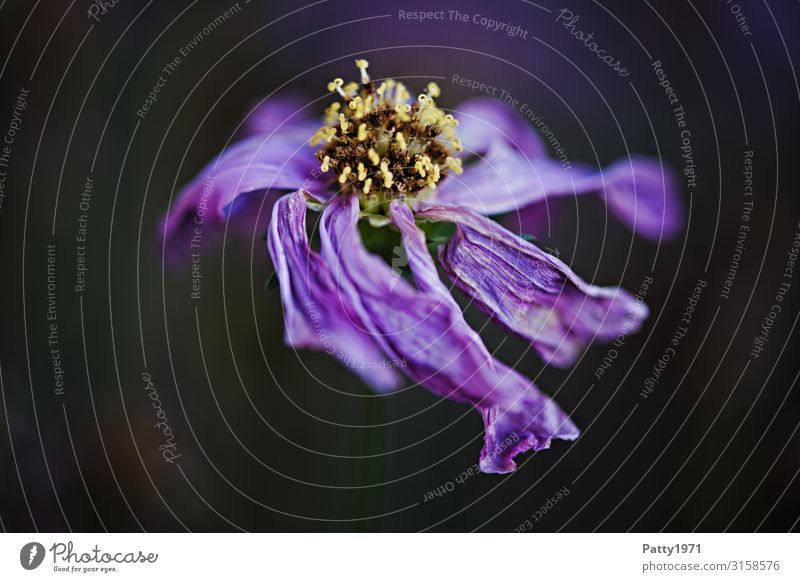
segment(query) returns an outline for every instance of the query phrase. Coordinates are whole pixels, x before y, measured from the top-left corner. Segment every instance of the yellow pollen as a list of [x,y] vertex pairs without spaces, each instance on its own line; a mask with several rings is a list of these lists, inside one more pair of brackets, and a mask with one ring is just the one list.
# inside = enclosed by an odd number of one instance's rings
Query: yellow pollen
[[[320,144],[315,156],[320,162],[320,173],[327,172],[336,178],[343,193],[359,196],[364,212],[381,215],[386,212],[388,201],[405,199],[437,188],[438,183],[449,174],[461,174],[463,170],[459,154],[464,148],[457,134],[458,120],[437,104],[443,90],[436,82],[425,83],[423,91],[412,92],[401,82],[388,78],[377,82],[371,80],[368,71],[369,63],[365,58],[354,59],[356,68],[360,71],[360,82],[350,82],[337,77],[327,84],[328,91],[338,93],[337,100],[326,107],[323,117],[324,124],[309,141],[313,145]],[[385,224],[379,220],[373,226]]]
[[358,84],[354,82],[350,82],[346,84],[345,84],[343,88],[344,92],[348,95],[352,95],[358,92],[358,88],[359,88]]
[[425,155],[418,155],[416,161],[414,168],[418,172],[421,177],[425,178],[428,173],[432,171],[434,167],[429,156]]
[[338,113],[341,107],[341,102],[333,102],[325,111],[324,120],[327,124],[335,123],[338,117]]
[[328,127],[326,126],[319,129],[309,141],[310,145],[316,145],[324,141],[329,144],[335,136],[336,130],[332,127]]
[[367,153],[369,158],[373,165],[379,165],[380,161],[380,158],[376,151],[372,148],[369,148]]
[[457,174],[462,174],[463,170],[462,165],[462,160],[448,156],[445,161],[448,168]]
[[393,174],[388,169],[388,162],[384,161],[380,163],[380,168],[384,181],[384,188],[391,188],[393,184]]
[[398,82],[396,86],[397,86],[395,93],[395,99],[400,102],[405,102],[410,98],[410,94],[405,87],[403,83]]

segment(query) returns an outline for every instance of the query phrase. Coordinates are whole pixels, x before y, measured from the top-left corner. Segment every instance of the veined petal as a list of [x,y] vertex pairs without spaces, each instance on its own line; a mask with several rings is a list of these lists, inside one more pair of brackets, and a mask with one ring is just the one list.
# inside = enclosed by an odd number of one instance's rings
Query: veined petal
[[191,255],[191,241],[198,228],[204,247],[209,248],[224,230],[227,221],[231,230],[252,236],[256,218],[249,213],[235,212],[238,207],[258,210],[264,200],[263,216],[268,216],[272,200],[263,198],[270,193],[297,190],[302,187],[315,188],[318,165],[311,150],[301,137],[280,133],[279,129],[274,134],[251,136],[231,146],[206,166],[181,192],[172,208],[162,220],[158,231],[163,237],[167,257],[172,262],[186,262]]
[[531,382],[490,355],[480,338],[466,323],[460,310],[437,275],[435,265],[426,248],[424,235],[415,225],[410,210],[402,203],[395,201],[391,204],[392,220],[401,232],[416,288],[393,271],[383,260],[367,251],[360,240],[357,225],[359,208],[357,198],[335,197],[324,211],[321,232],[323,257],[332,265],[340,286],[341,301],[352,304],[374,337],[379,338],[384,351],[391,357],[407,362],[402,371],[440,396],[472,404],[483,411],[487,427],[485,447],[481,457],[481,469],[487,472],[509,472],[515,468],[513,457],[524,450],[547,448],[552,439],[572,440],[580,433],[567,415]]
[[480,156],[474,163],[464,165],[463,174],[448,176],[437,189],[437,200],[443,203],[467,207],[487,215],[517,212],[530,205],[549,199],[587,194],[599,195],[617,218],[641,236],[654,240],[673,237],[681,230],[683,215],[674,174],[655,159],[639,156],[620,158],[601,172],[585,164],[564,164],[546,155],[546,151],[532,127],[518,112],[499,102],[490,105],[491,100],[483,99],[477,103],[469,102],[463,109],[470,112],[460,128],[466,153]]
[[621,288],[593,286],[583,281],[563,262],[510,232],[492,220],[468,209],[432,205],[417,212],[417,219],[454,222],[456,226],[455,234],[440,251],[440,261],[452,280],[486,313],[510,331],[528,340],[547,363],[562,367],[572,365],[593,340],[609,341],[621,334],[637,332],[648,313],[646,306]]
[[402,380],[392,365],[386,365],[385,359],[375,342],[364,330],[355,312],[345,304],[336,300],[336,283],[329,267],[319,254],[310,248],[305,223],[307,204],[303,191],[282,196],[275,205],[268,235],[268,246],[279,282],[285,321],[285,342],[290,346],[324,351],[358,374],[379,392],[398,388]]

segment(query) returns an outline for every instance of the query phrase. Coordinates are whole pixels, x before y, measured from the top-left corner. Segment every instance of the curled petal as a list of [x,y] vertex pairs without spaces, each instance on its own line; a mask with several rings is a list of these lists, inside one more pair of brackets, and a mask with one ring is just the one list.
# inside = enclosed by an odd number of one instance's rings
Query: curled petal
[[565,163],[547,156],[546,151],[534,130],[518,112],[497,101],[483,99],[462,108],[470,114],[462,123],[461,133],[466,151],[479,157],[473,163],[465,165],[463,174],[449,176],[437,189],[437,199],[443,203],[471,208],[486,215],[517,212],[528,206],[561,197],[595,194],[602,198],[616,217],[641,236],[654,240],[673,237],[681,230],[683,215],[675,179],[671,171],[655,159],[639,156],[623,157],[601,171],[584,164]]
[[417,219],[455,222],[455,234],[441,250],[439,259],[451,279],[486,313],[510,331],[528,340],[547,363],[562,367],[572,365],[593,340],[607,341],[638,330],[648,313],[647,307],[623,289],[590,285],[578,277],[566,264],[510,232],[490,219],[468,209],[438,206],[430,206],[417,212]]
[[219,238],[228,222],[231,229],[252,236],[255,226],[252,212],[240,212],[244,208],[258,211],[264,201],[266,206],[260,215],[267,216],[273,199],[263,200],[270,193],[291,191],[316,185],[318,165],[313,157],[313,153],[302,138],[277,131],[271,135],[255,135],[234,144],[206,166],[180,193],[177,201],[162,221],[158,232],[162,235],[167,257],[172,262],[186,262],[191,255],[192,237],[199,231],[204,246],[208,247]]
[[321,256],[310,247],[305,224],[307,201],[304,192],[296,192],[282,197],[275,205],[268,235],[268,246],[279,281],[285,321],[285,340],[288,345],[298,348],[309,348],[326,352],[363,377],[376,391],[386,391],[398,388],[402,379],[391,366],[381,365],[385,358],[376,344],[364,330],[356,314],[344,304],[336,301],[336,284],[328,266]]
[[[384,352],[405,364],[402,370],[414,380],[440,396],[472,404],[481,410],[487,423],[486,441],[481,458],[481,469],[487,472],[509,472],[515,468],[513,457],[524,450],[547,448],[552,439],[572,440],[578,436],[578,430],[566,414],[531,382],[490,355],[480,338],[466,323],[460,310],[436,274],[436,267],[426,248],[424,234],[416,227],[410,209],[395,200],[391,205],[391,218],[401,232],[415,286],[395,273],[385,262],[365,249],[358,234],[358,201],[354,198],[333,198],[323,215],[321,234],[323,257],[334,267],[341,294],[340,301],[353,305],[373,336],[380,339]],[[496,442],[497,435],[504,435],[500,443]]]

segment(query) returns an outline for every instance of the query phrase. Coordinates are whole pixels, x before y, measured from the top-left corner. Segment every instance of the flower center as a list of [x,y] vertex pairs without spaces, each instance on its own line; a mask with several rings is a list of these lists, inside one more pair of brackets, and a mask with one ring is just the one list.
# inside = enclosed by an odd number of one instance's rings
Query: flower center
[[346,83],[339,77],[328,84],[328,91],[339,94],[340,100],[332,103],[325,111],[324,124],[310,140],[311,145],[322,145],[316,153],[323,172],[333,171],[337,176],[341,191],[358,194],[364,206],[380,206],[388,200],[435,189],[437,184],[448,172],[461,173],[461,160],[456,156],[462,147],[455,130],[459,122],[437,106],[435,102],[441,91],[436,83],[428,83],[427,91],[413,100],[403,83],[388,78],[378,85],[369,78],[366,59],[357,59],[356,64],[361,73],[361,83]]

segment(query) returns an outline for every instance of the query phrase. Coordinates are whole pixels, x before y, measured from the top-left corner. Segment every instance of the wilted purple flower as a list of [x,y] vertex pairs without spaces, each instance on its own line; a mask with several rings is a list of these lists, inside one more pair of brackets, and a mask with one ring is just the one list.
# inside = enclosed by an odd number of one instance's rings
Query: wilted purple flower
[[[488,218],[568,196],[591,193],[601,196],[615,216],[644,237],[655,239],[674,235],[681,226],[681,211],[672,178],[655,160],[627,157],[600,171],[581,165],[568,170],[548,156],[536,133],[517,113],[493,99],[470,100],[455,110],[461,121],[436,105],[441,89],[433,83],[414,100],[404,85],[389,79],[379,84],[369,80],[366,61],[358,60],[361,83],[330,82],[328,89],[340,98],[325,111],[325,125],[319,130],[293,100],[274,99],[251,112],[248,135],[225,151],[187,186],[162,226],[166,252],[177,258],[187,253],[191,235],[200,215],[204,236],[246,223],[252,234],[259,208],[279,193],[268,225],[268,247],[279,282],[285,317],[285,338],[287,345],[325,351],[362,375],[373,388],[386,393],[401,386],[400,372],[442,397],[470,403],[483,413],[486,440],[479,463],[484,472],[506,473],[515,470],[514,456],[524,451],[547,449],[553,439],[574,440],[580,433],[570,418],[529,380],[493,357],[463,317],[463,313],[440,278],[428,247],[448,232],[437,256],[445,273],[483,311],[508,330],[527,340],[546,363],[569,367],[593,340],[607,341],[640,328],[648,309],[621,288],[598,287],[581,280],[567,265]],[[372,238],[399,230],[411,277],[406,279],[383,257],[367,249],[361,232],[367,230]],[[312,247],[306,229],[307,209],[322,210],[319,252]],[[463,149],[468,154],[467,163],[458,158]]]

